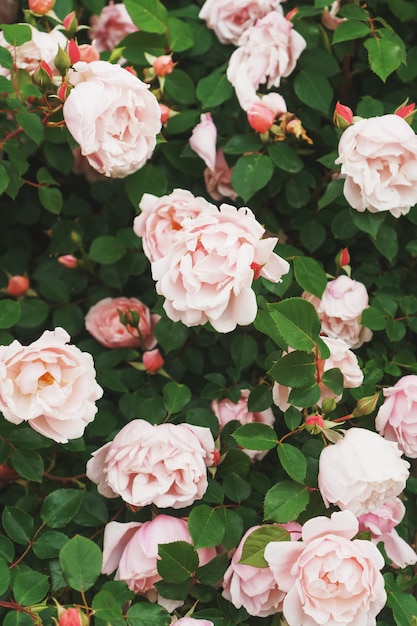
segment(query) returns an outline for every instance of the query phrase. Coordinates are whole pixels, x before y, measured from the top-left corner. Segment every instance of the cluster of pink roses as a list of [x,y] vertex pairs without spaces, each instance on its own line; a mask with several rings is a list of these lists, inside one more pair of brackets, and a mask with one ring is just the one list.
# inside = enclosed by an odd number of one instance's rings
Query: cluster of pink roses
[[150,194],[144,194],[140,204],[141,214],[134,219],[134,232],[143,239],[143,250],[151,262],[152,275],[156,283],[156,291],[165,298],[164,309],[171,320],[183,322],[186,326],[194,326],[210,322],[218,332],[230,332],[238,325],[248,325],[255,319],[257,311],[256,297],[251,287],[254,278],[260,275],[274,282],[280,282],[282,275],[289,271],[289,263],[273,252],[278,238],[262,239],[264,229],[255,218],[251,210],[245,207],[239,209],[223,203],[219,209],[202,198],[196,198],[186,190],[176,189],[170,195],[159,198]]

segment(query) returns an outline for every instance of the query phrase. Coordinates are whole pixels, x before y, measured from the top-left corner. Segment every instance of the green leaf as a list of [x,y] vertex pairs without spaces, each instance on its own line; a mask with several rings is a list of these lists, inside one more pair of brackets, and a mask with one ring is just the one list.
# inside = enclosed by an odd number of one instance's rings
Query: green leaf
[[194,506],[190,513],[188,519],[188,527],[195,549],[214,547],[221,544],[225,530],[222,520],[216,514],[216,510],[205,504]]
[[321,264],[311,257],[295,256],[293,260],[294,273],[297,283],[307,292],[321,298],[322,295],[327,285],[327,276]]
[[126,191],[134,207],[137,208],[144,193],[148,193],[156,195],[163,195],[166,190],[167,181],[164,172],[160,169],[150,164],[145,164],[140,170],[128,176],[125,180],[125,185]]
[[163,399],[164,405],[168,413],[177,413],[183,409],[188,404],[191,399],[191,391],[186,385],[173,382],[168,382],[163,389]]
[[171,623],[171,617],[163,607],[157,604],[152,604],[148,602],[140,602],[130,606],[127,612],[126,618],[128,626],[169,626]]
[[371,29],[369,25],[363,22],[350,19],[351,20],[341,22],[334,32],[333,40],[333,44],[360,38],[367,36],[371,31]]
[[327,206],[343,195],[344,179],[338,179],[330,182],[327,186],[324,193],[321,197],[318,202],[318,208],[321,209]]
[[277,444],[277,436],[273,428],[265,424],[259,423],[250,423],[239,427],[233,434],[233,437],[241,447],[252,450],[268,450],[274,448]]
[[222,553],[215,557],[205,565],[200,567],[196,571],[196,577],[200,583],[208,585],[213,585],[222,579],[225,572],[229,565],[229,561],[228,557],[226,553]]
[[302,408],[312,406],[317,403],[320,397],[320,388],[318,384],[314,381],[309,384],[299,388],[295,388],[291,389],[288,399],[288,402],[296,407]]
[[6,42],[14,46],[20,46],[32,39],[32,32],[29,25],[23,24],[1,24],[1,28]]
[[263,145],[258,135],[252,134],[246,135],[235,135],[229,139],[223,147],[224,154],[242,154],[246,152],[257,152],[262,149]]
[[270,386],[262,383],[252,389],[248,398],[248,410],[251,412],[261,412],[271,407],[273,402],[272,397],[272,390]]
[[[5,167],[0,163],[0,196],[6,189],[10,181],[10,177]],[[1,84],[0,86],[0,92],[1,90]]]
[[106,235],[96,238],[92,243],[89,253],[89,257],[91,260],[104,265],[112,264],[121,259],[125,254],[125,247],[119,239],[110,235]]
[[195,88],[194,83],[190,76],[183,71],[175,68],[174,71],[165,77],[164,92],[177,103],[185,105],[193,104],[195,101]]
[[256,192],[264,187],[270,180],[274,171],[274,167],[272,162],[267,156],[260,154],[251,154],[253,155],[242,156],[237,162],[232,172],[232,185],[234,189],[245,202],[251,198]]
[[230,472],[224,479],[223,484],[223,489],[226,497],[233,502],[240,503],[248,499],[251,493],[252,488],[249,482],[234,472]]
[[236,546],[242,536],[244,530],[242,517],[234,510],[226,507],[220,507],[216,509],[216,516],[220,518],[225,529],[223,538],[221,544],[226,551],[230,550]]
[[115,626],[122,626],[126,623],[123,617],[122,607],[117,600],[109,591],[101,590],[94,597],[92,603],[92,608],[94,612],[95,619],[99,619],[107,622]]
[[364,45],[368,52],[368,58],[371,69],[384,83],[389,75],[397,69],[403,62],[403,51],[398,43],[385,39],[370,37],[365,41]]
[[0,302],[0,329],[6,329],[10,328],[19,322],[20,317],[21,313],[21,307],[19,302],[9,299],[2,299]]
[[167,21],[168,27],[168,37],[170,50],[173,52],[181,52],[192,48],[194,44],[194,36],[193,31],[187,23],[179,19],[170,16]]
[[393,342],[397,342],[401,341],[404,337],[406,332],[406,327],[404,321],[389,319],[387,322],[386,331],[389,341]]
[[277,450],[279,459],[283,468],[292,480],[298,483],[303,483],[307,472],[307,462],[303,453],[293,445],[285,443],[278,444]]
[[157,33],[162,34],[166,32],[168,14],[166,9],[159,0],[125,0],[124,4],[133,22],[140,30],[151,33]]
[[102,554],[100,549],[97,544],[83,536],[77,535],[65,544],[61,549],[59,555],[59,559],[64,578],[72,589],[82,592],[86,591],[93,586],[100,574],[102,566]]
[[290,534],[286,529],[281,526],[275,525],[269,525],[258,528],[249,534],[244,543],[241,557],[239,564],[249,565],[255,567],[264,568],[269,566],[264,557],[264,552],[267,544],[271,542],[280,541],[290,541]]
[[14,544],[10,540],[9,538],[4,536],[5,535],[0,535],[0,557],[7,562],[11,562],[14,558],[15,552]]
[[410,626],[413,617],[417,617],[417,599],[410,594],[404,593],[395,581],[393,575],[389,573],[384,575],[387,593],[387,606],[392,610],[394,617],[397,626]]
[[158,572],[165,581],[177,583],[184,582],[189,578],[193,576],[199,564],[199,558],[197,553],[191,545],[184,541],[177,541],[166,544],[159,544],[158,551],[160,558],[157,562],[157,566]]
[[40,144],[44,137],[44,127],[40,118],[36,114],[27,112],[26,110],[22,109],[17,113],[16,118],[17,122],[23,129],[26,135],[31,139],[38,145]]
[[293,351],[279,359],[268,372],[275,380],[283,385],[290,387],[302,387],[312,382],[315,382],[315,376],[316,370],[315,355],[311,353],[309,354],[299,351]]
[[379,230],[374,243],[379,252],[391,262],[393,261],[397,254],[399,249],[399,245],[396,230],[390,226],[384,223]]
[[[4,68],[8,69],[12,69],[13,65],[13,58],[9,50],[3,47],[0,47],[0,65]],[[1,86],[0,87],[0,91],[2,91]],[[10,80],[10,85],[12,85],[11,81]]]
[[47,576],[34,571],[26,571],[18,574],[14,580],[12,587],[15,599],[21,606],[29,606],[41,602],[47,594],[49,590],[49,582]]
[[44,186],[38,187],[38,194],[40,202],[45,209],[51,213],[55,214],[59,214],[61,212],[63,204],[63,199],[62,194],[60,190],[56,188]]
[[46,531],[37,537],[35,542],[33,545],[33,550],[36,556],[41,559],[45,559],[58,558],[60,549],[65,545],[69,538],[63,533],[56,531]]
[[333,368],[332,369],[326,370],[323,374],[321,382],[337,395],[343,394],[343,375],[339,368]]
[[164,598],[183,602],[190,593],[190,589],[193,583],[193,579],[191,577],[186,580],[182,582],[167,582],[163,580],[158,581],[155,583],[155,587],[158,593]]
[[33,626],[34,623],[32,617],[27,613],[20,612],[14,611],[8,611],[5,617],[3,622],[3,626]]
[[265,496],[264,507],[264,518],[272,520],[279,523],[285,523],[291,521],[296,521],[299,515],[304,511],[308,504],[309,500],[309,493],[307,487],[298,484],[294,482],[287,481],[283,481],[270,488]]
[[43,503],[40,512],[42,520],[51,528],[59,528],[65,526],[75,516],[79,509],[83,498],[84,492],[80,490],[70,489],[59,489],[48,494]]
[[228,100],[232,96],[233,88],[231,84],[228,80],[224,72],[218,70],[200,79],[197,85],[196,94],[204,109],[209,110],[214,107],[219,105]]
[[10,539],[16,543],[24,545],[30,542],[33,533],[34,525],[34,519],[25,511],[13,506],[6,506],[3,511],[2,516],[2,523],[4,531]]
[[5,594],[9,587],[10,579],[10,571],[8,566],[6,562],[3,558],[0,558],[0,596],[4,594]]
[[302,170],[304,166],[304,163],[293,148],[284,142],[276,142],[276,143],[269,145],[267,151],[271,159],[276,166],[285,172],[296,173]]
[[315,348],[318,336],[321,329],[321,324],[314,306],[309,302],[301,298],[290,298],[280,302],[268,305],[268,310],[270,315],[280,334],[284,339],[286,343],[286,349],[290,346],[297,350],[312,352]]
[[352,210],[351,214],[353,222],[358,229],[370,235],[375,239],[387,215],[383,213],[371,213],[367,211],[364,212],[360,212]]
[[294,82],[294,90],[299,99],[305,104],[314,109],[318,110],[326,115],[328,115],[333,96],[333,91],[328,79],[320,75],[320,74],[303,71],[296,76]]
[[258,353],[258,345],[256,340],[251,335],[242,334],[234,338],[231,348],[231,355],[235,365],[238,370],[242,370],[253,364],[257,357]]
[[18,449],[13,452],[11,459],[11,463],[19,475],[28,480],[35,482],[41,483],[44,470],[44,463],[42,457],[36,452],[32,450],[26,450]]

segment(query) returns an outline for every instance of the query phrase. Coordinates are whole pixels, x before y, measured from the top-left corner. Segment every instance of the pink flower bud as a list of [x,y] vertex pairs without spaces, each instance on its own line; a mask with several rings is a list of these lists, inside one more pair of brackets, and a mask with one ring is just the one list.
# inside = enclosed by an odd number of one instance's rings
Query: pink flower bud
[[171,109],[167,106],[165,104],[161,104],[160,102],[159,107],[160,105],[161,116],[161,120],[162,124],[165,124],[168,120],[170,116],[171,112]]
[[44,15],[48,13],[53,7],[55,3],[55,0],[28,0],[28,7],[31,11],[37,15]]
[[163,55],[155,59],[153,63],[153,68],[157,76],[162,77],[172,73],[175,64],[173,62],[171,55]]
[[353,111],[348,107],[342,104],[338,101],[336,105],[333,117],[333,120],[336,126],[344,130],[353,123]]
[[336,258],[336,261],[340,267],[344,267],[349,265],[350,261],[350,256],[349,251],[347,247],[344,247],[338,254]]
[[16,298],[21,296],[25,294],[28,290],[30,286],[29,279],[25,276],[19,275],[9,277],[8,285],[6,291],[9,295]]
[[63,255],[58,257],[57,260],[60,264],[69,269],[73,269],[77,267],[78,263],[78,259],[73,256],[73,255],[69,254],[67,255]]
[[247,116],[249,124],[254,130],[260,133],[264,133],[268,131],[274,123],[275,115],[273,111],[268,107],[260,102],[253,104],[247,113]]
[[411,124],[413,120],[414,116],[416,112],[415,107],[415,103],[410,103],[412,104],[405,104],[396,109],[395,114],[403,118],[407,123]]
[[63,21],[63,25],[69,36],[71,38],[76,31],[78,27],[78,21],[76,16],[75,11],[71,11],[64,19]]
[[50,67],[46,62],[42,60],[36,69],[33,75],[33,82],[38,86],[39,86],[42,91],[46,91],[50,87],[52,79],[52,71]]
[[218,449],[214,449],[213,453],[213,457],[212,466],[216,466],[219,464],[220,458],[221,457],[220,452]]
[[67,83],[63,82],[62,82],[57,91],[57,96],[63,101],[65,101],[68,96],[70,91],[70,87]]
[[68,44],[68,53],[72,64],[76,63],[76,62],[80,61],[80,52],[77,43],[74,39],[71,39]]
[[305,420],[306,429],[309,433],[313,435],[318,434],[323,431],[325,426],[324,421],[322,416],[318,414],[308,416]]
[[74,608],[68,608],[60,615],[59,620],[59,626],[82,626],[89,623],[84,621],[82,617],[86,618],[85,614],[82,616],[78,609]]
[[143,364],[148,372],[152,373],[156,372],[162,368],[164,364],[164,360],[160,353],[158,349],[148,351],[144,352],[142,358]]
[[100,54],[98,50],[94,45],[90,44],[80,44],[78,48],[80,55],[80,60],[88,63],[100,60]]
[[295,16],[298,12],[298,8],[296,7],[290,11],[288,12],[286,16],[285,16],[288,21],[292,21]]

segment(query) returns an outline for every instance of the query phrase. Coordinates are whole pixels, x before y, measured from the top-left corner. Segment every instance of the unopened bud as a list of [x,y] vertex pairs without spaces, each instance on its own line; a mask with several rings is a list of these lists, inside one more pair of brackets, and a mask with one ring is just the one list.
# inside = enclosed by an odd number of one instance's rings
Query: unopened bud
[[66,31],[68,38],[72,38],[78,28],[78,21],[76,15],[74,11],[72,11],[65,17],[63,21],[63,25]]
[[294,8],[288,12],[286,16],[285,16],[288,21],[293,21],[293,20],[298,12],[298,8],[296,7]]
[[58,257],[57,256],[57,260],[60,264],[69,269],[74,269],[77,267],[79,262],[77,258],[70,254],[66,254],[68,255],[62,255]]
[[265,105],[261,103],[254,103],[247,113],[247,116],[249,124],[256,132],[263,133],[268,132],[274,122],[275,118],[275,114],[270,108]]
[[26,276],[20,275],[10,276],[6,290],[7,294],[13,297],[17,298],[25,294],[28,290],[30,286],[29,280]]
[[65,77],[72,63],[69,54],[58,45],[58,51],[55,57],[54,62],[55,66],[58,70],[61,76]]
[[41,90],[43,92],[47,91],[51,85],[52,79],[52,71],[50,67],[46,62],[42,60],[36,69],[32,77],[33,81]]
[[164,364],[164,360],[158,349],[148,351],[144,352],[142,358],[143,364],[148,372],[152,373],[156,372],[162,368]]
[[414,116],[416,113],[415,107],[415,103],[407,104],[408,100],[395,110],[395,114],[403,118],[407,123],[411,124],[413,121]]
[[30,11],[31,11],[36,15],[44,15],[48,13],[53,7],[55,3],[55,0],[28,0],[28,7]]
[[161,119],[161,123],[164,124],[168,121],[169,118],[171,113],[171,109],[167,106],[165,104],[161,104],[160,102],[159,107],[160,105]]
[[350,261],[350,255],[347,247],[345,247],[337,254],[336,258],[336,262],[340,267],[344,267],[349,265]]
[[66,609],[58,604],[58,609],[57,609],[59,621],[57,622],[58,626],[89,626],[90,622],[89,618],[83,613],[79,610],[73,607]]
[[322,416],[318,414],[308,416],[305,420],[305,426],[307,431],[311,434],[318,434],[323,431],[324,425],[324,421]]
[[333,116],[333,120],[336,126],[344,130],[353,123],[353,111],[347,106],[343,105],[337,101]]
[[219,463],[221,457],[220,452],[218,449],[214,449],[213,453],[212,466],[217,466]]
[[64,103],[71,90],[71,86],[64,82],[62,82],[57,91],[57,95]]
[[252,262],[250,266],[250,267],[254,272],[254,280],[258,279],[260,277],[263,266],[263,265],[253,262]]
[[362,398],[358,401],[356,406],[352,413],[352,417],[355,418],[370,414],[376,409],[380,393],[378,392],[371,396],[367,396]]
[[332,398],[328,397],[330,398],[325,398],[322,402],[322,406],[321,406],[323,414],[331,413],[331,412],[335,410],[337,406],[336,398]]
[[77,43],[74,39],[71,39],[68,44],[68,48],[67,50],[72,64],[76,63],[76,62],[80,61],[80,52]]
[[175,65],[172,59],[171,55],[163,55],[156,58],[153,64],[153,68],[157,76],[162,77],[172,73]]

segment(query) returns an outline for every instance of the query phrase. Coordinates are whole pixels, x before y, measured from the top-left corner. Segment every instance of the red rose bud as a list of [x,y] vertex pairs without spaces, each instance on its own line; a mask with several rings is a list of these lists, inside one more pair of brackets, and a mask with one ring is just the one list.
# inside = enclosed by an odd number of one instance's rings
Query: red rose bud
[[254,280],[258,279],[261,273],[262,269],[263,266],[257,263],[253,262],[252,262],[250,266],[250,267],[254,272]]
[[165,104],[161,104],[160,102],[159,107],[160,105],[161,116],[161,120],[162,124],[165,124],[168,120],[170,116],[171,112],[171,109],[167,106]]
[[37,15],[44,15],[48,13],[53,7],[55,3],[55,0],[28,0],[28,7],[30,11]]
[[45,61],[41,61],[35,71],[33,75],[33,81],[42,91],[46,91],[51,86],[52,78],[52,71],[49,65]]
[[288,21],[292,21],[292,20],[298,12],[298,8],[296,7],[289,11],[287,15],[285,16]]
[[76,15],[74,11],[72,11],[65,17],[63,21],[63,25],[66,31],[69,38],[71,38],[77,30],[78,28],[78,21]]
[[153,350],[144,352],[142,359],[143,364],[148,372],[152,373],[156,372],[162,368],[164,364],[164,360],[160,353],[158,349]]
[[78,259],[76,258],[72,255],[68,254],[69,255],[63,255],[58,257],[57,260],[60,264],[69,269],[73,269],[77,267],[78,263]]
[[214,449],[213,453],[213,457],[212,466],[217,466],[219,463],[221,457],[220,452],[219,450],[215,449]]
[[273,111],[265,105],[261,103],[255,103],[250,109],[247,113],[247,116],[249,124],[256,132],[263,133],[267,132],[273,124],[275,119],[275,115]]
[[133,75],[137,77],[137,73],[133,67],[131,66],[125,66],[124,69]]
[[345,129],[353,123],[353,111],[348,107],[337,102],[334,113],[333,118],[335,125],[343,130]]
[[347,246],[340,251],[336,257],[336,262],[340,267],[344,267],[349,265],[350,261],[350,256]]
[[412,104],[405,104],[396,109],[395,114],[401,117],[410,124],[412,123],[415,113],[416,113],[415,108],[415,103],[410,103]]
[[58,626],[88,626],[90,622],[89,618],[83,613],[81,613],[78,609],[74,608],[68,608],[62,612],[62,606],[60,612],[58,608],[59,619]]
[[67,49],[72,64],[76,63],[76,62],[80,61],[80,52],[77,43],[74,39],[71,39],[68,44],[68,51]]
[[70,92],[71,88],[70,87],[67,83],[63,82],[59,87],[57,91],[57,96],[64,102],[68,96]]
[[163,77],[173,72],[174,65],[171,55],[163,55],[155,59],[153,63],[153,68],[157,76]]
[[325,424],[322,416],[317,414],[311,415],[306,418],[305,422],[306,430],[312,434],[318,434],[323,431]]
[[5,291],[11,296],[17,298],[25,294],[28,290],[30,286],[29,279],[25,276],[19,275],[9,277],[8,285]]

